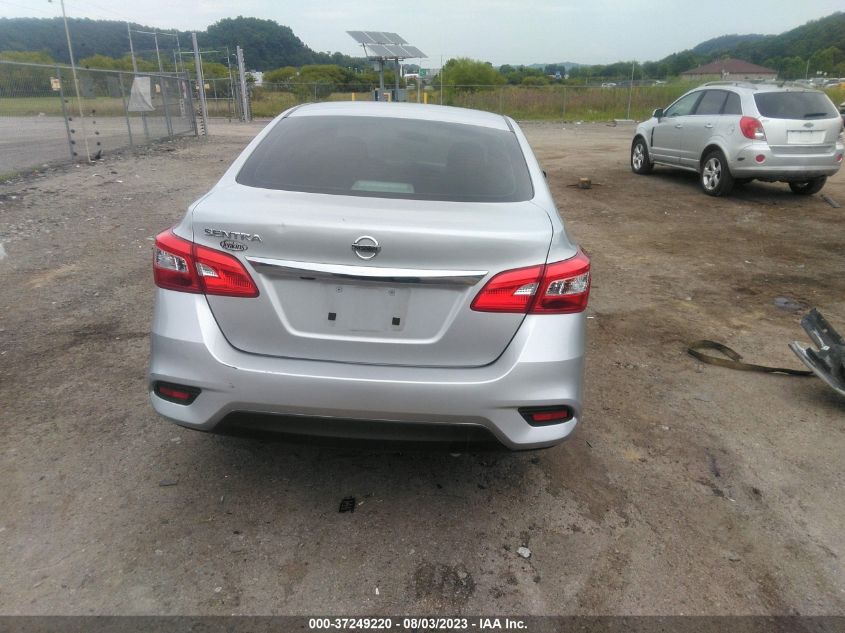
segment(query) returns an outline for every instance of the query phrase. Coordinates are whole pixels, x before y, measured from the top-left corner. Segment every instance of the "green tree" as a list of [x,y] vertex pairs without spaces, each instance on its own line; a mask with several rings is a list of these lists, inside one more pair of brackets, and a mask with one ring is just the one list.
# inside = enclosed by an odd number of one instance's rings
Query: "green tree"
[[446,87],[457,87],[455,90],[473,92],[480,89],[488,89],[493,86],[504,84],[506,79],[489,63],[465,58],[452,58],[443,67],[440,78]]
[[298,75],[297,69],[291,66],[287,66],[285,67],[276,69],[265,72],[264,77],[264,83],[268,83],[272,84],[277,83],[286,83]]
[[527,76],[522,79],[521,84],[525,86],[542,86],[549,85],[550,83],[549,79],[544,76]]

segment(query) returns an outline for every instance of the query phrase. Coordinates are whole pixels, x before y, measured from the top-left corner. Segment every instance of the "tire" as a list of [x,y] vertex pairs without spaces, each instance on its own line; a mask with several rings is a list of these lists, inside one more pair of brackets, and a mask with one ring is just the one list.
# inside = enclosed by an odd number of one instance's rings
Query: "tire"
[[700,177],[700,183],[705,194],[718,197],[728,195],[734,187],[734,179],[727,164],[724,154],[719,149],[714,149],[705,154],[701,164],[702,166]]
[[653,165],[650,160],[648,149],[645,142],[641,137],[637,137],[632,145],[631,152],[631,168],[634,173],[642,175],[650,173],[653,169]]
[[788,182],[789,186],[793,193],[800,195],[811,195],[817,193],[822,189],[826,182],[827,178],[826,176],[815,178],[807,181],[795,182]]

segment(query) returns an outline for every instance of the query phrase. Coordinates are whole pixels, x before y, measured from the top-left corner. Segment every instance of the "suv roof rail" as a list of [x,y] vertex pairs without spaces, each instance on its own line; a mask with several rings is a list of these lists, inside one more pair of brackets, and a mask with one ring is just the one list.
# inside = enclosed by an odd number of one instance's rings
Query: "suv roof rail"
[[720,86],[730,85],[734,86],[747,88],[752,89],[757,89],[758,83],[754,83],[749,81],[729,80],[722,80],[718,81],[713,81],[702,84],[705,86]]
[[780,87],[787,87],[798,88],[804,90],[819,90],[820,86],[813,84],[809,84],[801,81],[793,80],[784,80],[780,81],[769,81],[765,84]]

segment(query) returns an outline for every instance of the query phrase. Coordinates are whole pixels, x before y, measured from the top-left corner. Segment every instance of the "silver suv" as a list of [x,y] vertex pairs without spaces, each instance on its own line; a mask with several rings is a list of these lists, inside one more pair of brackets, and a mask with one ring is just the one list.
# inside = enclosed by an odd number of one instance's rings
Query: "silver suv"
[[827,178],[840,170],[843,157],[843,121],[830,99],[821,91],[785,85],[722,81],[708,83],[685,94],[665,109],[657,108],[651,118],[637,126],[631,148],[631,167],[636,174],[647,174],[658,164],[699,172],[701,186],[706,194],[716,196],[728,195],[735,184],[744,184],[754,179],[787,182],[794,193],[808,195],[822,190]]

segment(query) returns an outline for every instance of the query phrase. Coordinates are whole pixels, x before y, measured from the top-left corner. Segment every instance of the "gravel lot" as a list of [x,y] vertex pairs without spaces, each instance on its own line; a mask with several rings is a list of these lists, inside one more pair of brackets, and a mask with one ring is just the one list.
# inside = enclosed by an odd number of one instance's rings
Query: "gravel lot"
[[[845,225],[842,212],[815,196],[800,199],[783,184],[751,183],[726,200],[700,194],[695,175],[659,169],[650,177],[633,176],[626,163],[632,127],[550,123],[525,125],[570,231],[593,257],[595,279],[590,310],[585,422],[569,442],[548,451],[513,454],[376,453],[211,436],[182,429],[155,417],[148,403],[145,382],[152,297],[150,238],[180,217],[188,203],[208,189],[261,125],[216,126],[209,141],[182,140],[86,166],[62,168],[0,184],[0,479],[0,614],[481,614],[845,614],[845,499],[841,466],[845,446],[845,402],[816,378],[757,375],[698,364],[684,352],[686,343],[703,337],[724,341],[754,362],[799,367],[786,342],[806,339],[798,324],[801,314],[776,307],[779,296],[820,310],[845,333]],[[845,176],[838,174],[823,191],[845,204]],[[338,503],[349,495],[359,500],[355,514],[338,514]],[[599,186],[587,191],[568,186],[587,175]]]

